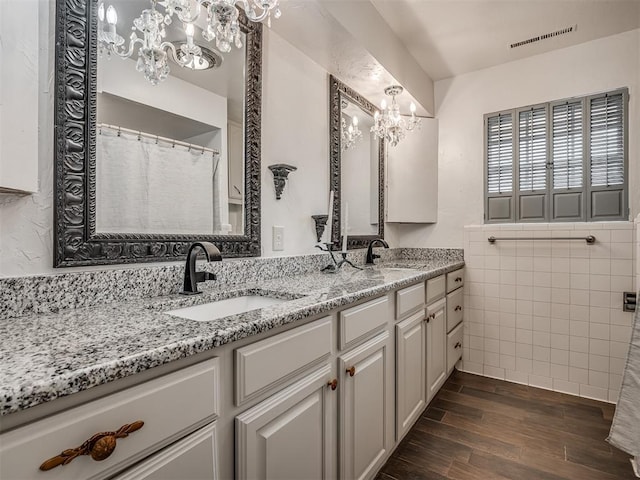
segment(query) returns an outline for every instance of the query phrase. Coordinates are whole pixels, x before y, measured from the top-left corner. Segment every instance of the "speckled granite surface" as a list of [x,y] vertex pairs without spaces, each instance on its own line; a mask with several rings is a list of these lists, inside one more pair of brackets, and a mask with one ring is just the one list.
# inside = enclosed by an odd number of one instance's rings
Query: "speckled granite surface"
[[[39,313],[49,313],[71,308],[86,307],[134,299],[174,294],[181,289],[184,267],[182,263],[167,266],[143,267],[50,275],[9,278],[0,278],[0,319]],[[218,284],[239,284],[267,279],[284,278],[318,271],[330,261],[327,254],[282,257],[264,257],[226,260],[198,267],[216,274]],[[424,260],[463,260],[462,249],[391,249],[375,248],[381,256],[381,261],[410,258]],[[365,249],[349,252],[349,259],[358,264],[363,264],[365,259]]]
[[[0,415],[5,415],[140,372],[150,368],[198,353],[363,299],[381,294],[462,266],[461,255],[447,255],[437,260],[403,258],[397,251],[388,254],[384,265],[357,270],[346,266],[337,274],[307,273],[295,276],[291,271],[285,276],[251,282],[219,284],[211,282],[204,288],[205,294],[194,297],[184,297],[177,294],[115,302],[96,306],[68,309],[55,312],[25,315],[0,321]],[[163,311],[240,295],[248,292],[274,296],[291,300],[258,310],[209,322],[198,322],[175,318]],[[325,265],[327,260],[315,255],[316,267]],[[413,269],[400,269],[396,267],[409,267]]]

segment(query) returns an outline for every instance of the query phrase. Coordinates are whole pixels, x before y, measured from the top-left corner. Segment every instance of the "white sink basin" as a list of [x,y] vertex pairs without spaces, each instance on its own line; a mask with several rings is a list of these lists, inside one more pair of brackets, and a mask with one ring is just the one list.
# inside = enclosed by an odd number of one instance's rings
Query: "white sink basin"
[[193,306],[164,312],[165,313],[177,317],[198,321],[210,321],[226,317],[231,315],[240,314],[285,302],[288,300],[256,295],[246,295]]

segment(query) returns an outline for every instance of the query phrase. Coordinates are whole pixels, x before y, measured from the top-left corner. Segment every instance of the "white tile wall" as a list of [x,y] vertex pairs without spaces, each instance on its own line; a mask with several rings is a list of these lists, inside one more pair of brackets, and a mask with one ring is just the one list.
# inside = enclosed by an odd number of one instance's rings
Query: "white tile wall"
[[[622,311],[622,291],[636,291],[640,283],[640,215],[635,223],[630,222],[486,225],[465,227],[464,238],[466,268],[465,299],[465,336],[462,369],[470,372],[576,395],[612,402],[617,400],[625,358],[631,334],[632,314]],[[491,235],[514,237],[581,237],[594,234],[597,242],[591,246],[580,240],[499,241],[492,245],[486,240]]]

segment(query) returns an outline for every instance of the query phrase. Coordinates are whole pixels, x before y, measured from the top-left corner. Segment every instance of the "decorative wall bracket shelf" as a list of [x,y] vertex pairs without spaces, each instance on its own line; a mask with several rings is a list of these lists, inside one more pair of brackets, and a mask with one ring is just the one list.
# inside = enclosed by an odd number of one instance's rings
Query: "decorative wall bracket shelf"
[[276,199],[279,200],[280,199],[286,183],[289,173],[297,170],[297,167],[291,165],[285,164],[274,164],[267,167],[273,172],[275,190],[276,194]]
[[321,242],[322,236],[326,227],[328,219],[328,214],[322,215],[312,215],[313,221],[314,219],[317,238],[317,243]]

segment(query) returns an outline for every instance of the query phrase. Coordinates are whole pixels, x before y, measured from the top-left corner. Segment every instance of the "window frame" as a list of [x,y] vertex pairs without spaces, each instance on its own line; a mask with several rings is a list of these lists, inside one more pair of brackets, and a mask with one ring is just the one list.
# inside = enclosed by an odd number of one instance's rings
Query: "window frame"
[[[577,96],[483,114],[484,210],[484,224],[517,223],[550,223],[611,221],[628,220],[629,216],[629,95],[627,86],[615,89],[583,96]],[[591,103],[593,99],[622,94],[623,183],[621,185],[592,187],[591,182],[592,157],[591,150]],[[553,108],[558,105],[576,102],[580,102],[582,115],[582,188],[555,189],[553,183]],[[545,149],[547,162],[545,191],[520,191],[520,112],[545,107],[545,127],[546,142]],[[511,113],[512,123],[512,192],[489,192],[489,162],[488,127],[490,118]],[[593,192],[620,191],[620,215],[595,215]],[[580,193],[579,216],[559,217],[555,209],[558,195]],[[522,198],[542,196],[544,204],[542,216],[537,218],[522,218]],[[489,218],[491,199],[502,199],[509,204],[509,215],[495,219]]]

